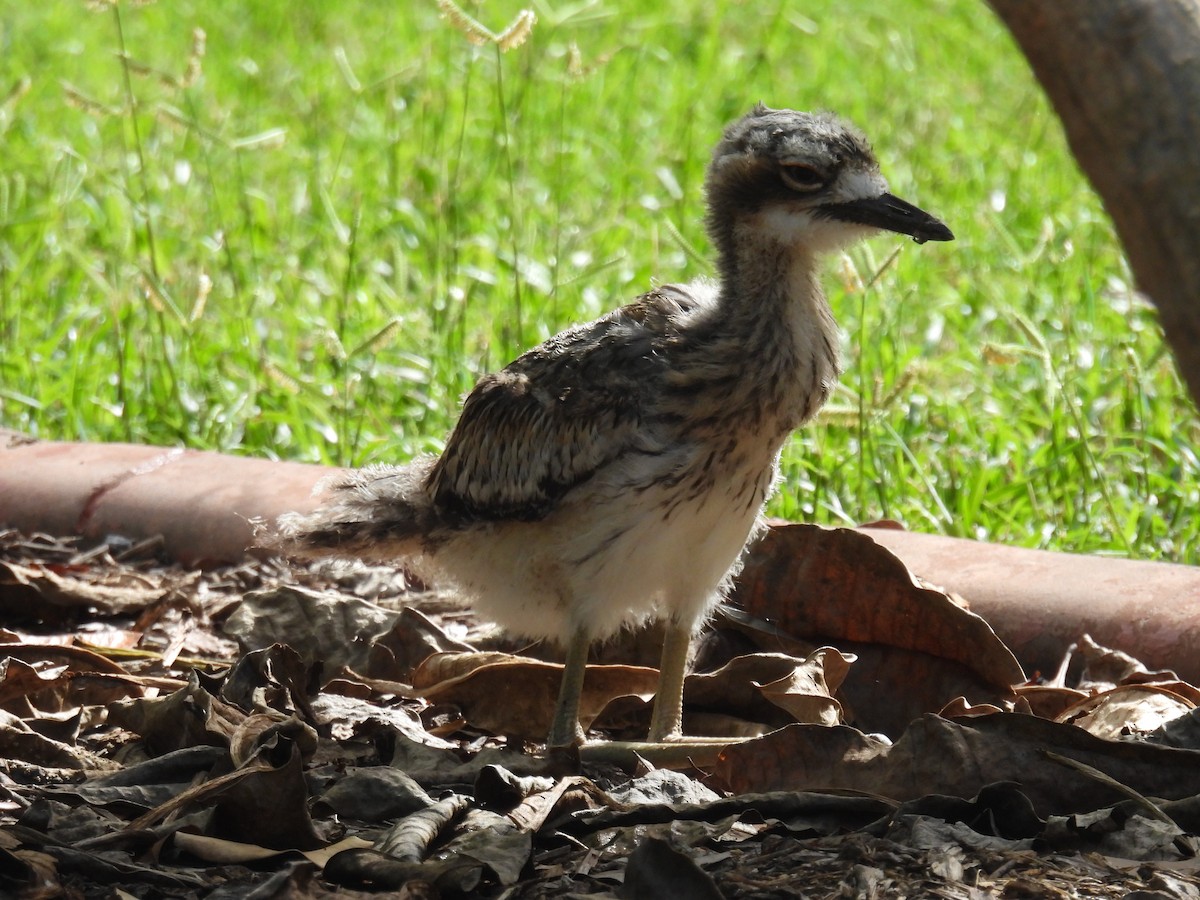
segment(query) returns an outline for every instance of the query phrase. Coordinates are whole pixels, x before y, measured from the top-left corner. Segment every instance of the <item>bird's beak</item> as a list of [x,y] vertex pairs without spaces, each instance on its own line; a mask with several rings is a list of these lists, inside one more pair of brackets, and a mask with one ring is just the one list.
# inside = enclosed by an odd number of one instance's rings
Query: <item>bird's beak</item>
[[954,239],[954,235],[946,225],[937,218],[921,209],[889,193],[885,193],[879,196],[826,206],[820,211],[828,217],[848,222],[883,229],[911,236],[917,244],[929,241],[949,241]]

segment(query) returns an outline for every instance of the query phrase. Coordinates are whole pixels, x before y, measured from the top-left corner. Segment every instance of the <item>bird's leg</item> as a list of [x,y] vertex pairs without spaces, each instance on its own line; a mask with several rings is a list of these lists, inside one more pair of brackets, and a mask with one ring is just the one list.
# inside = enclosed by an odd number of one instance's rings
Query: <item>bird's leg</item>
[[682,700],[685,673],[693,628],[690,621],[685,624],[670,618],[667,623],[660,665],[659,685],[655,699],[649,735],[649,741],[660,742],[682,736]]
[[583,743],[584,735],[579,722],[580,701],[585,677],[590,638],[585,630],[579,628],[573,632],[566,649],[565,664],[554,716],[547,743],[550,748],[576,746]]

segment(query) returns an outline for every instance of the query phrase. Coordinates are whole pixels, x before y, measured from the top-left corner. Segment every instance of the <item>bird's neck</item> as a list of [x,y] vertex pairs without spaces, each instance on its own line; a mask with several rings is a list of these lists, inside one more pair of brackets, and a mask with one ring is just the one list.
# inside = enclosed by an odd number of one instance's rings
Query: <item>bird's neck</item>
[[761,235],[731,242],[731,254],[723,255],[719,304],[726,333],[738,341],[740,364],[757,369],[759,388],[766,393],[768,404],[775,404],[782,426],[789,430],[813,415],[823,404],[839,373],[837,326],[819,281],[818,259],[804,248],[762,240]]

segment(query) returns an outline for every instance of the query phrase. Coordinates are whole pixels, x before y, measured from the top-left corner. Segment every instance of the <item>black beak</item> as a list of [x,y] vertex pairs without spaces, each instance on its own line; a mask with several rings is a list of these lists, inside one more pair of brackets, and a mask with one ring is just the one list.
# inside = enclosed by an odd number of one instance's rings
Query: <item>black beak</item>
[[929,241],[951,241],[955,236],[943,222],[921,209],[889,193],[875,197],[821,207],[821,214],[834,219],[887,230],[911,236],[917,244]]

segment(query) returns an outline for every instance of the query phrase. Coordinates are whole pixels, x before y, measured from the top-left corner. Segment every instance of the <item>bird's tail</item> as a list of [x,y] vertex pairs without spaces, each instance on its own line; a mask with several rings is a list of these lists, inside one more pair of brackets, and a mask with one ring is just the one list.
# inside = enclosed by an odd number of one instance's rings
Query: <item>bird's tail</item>
[[339,474],[317,485],[324,502],[312,513],[285,513],[271,526],[265,525],[258,537],[259,546],[287,556],[299,558],[338,557],[356,558],[375,563],[389,563],[418,555],[433,523],[432,503],[425,488],[426,477],[434,459],[421,458],[403,467],[376,465]]

